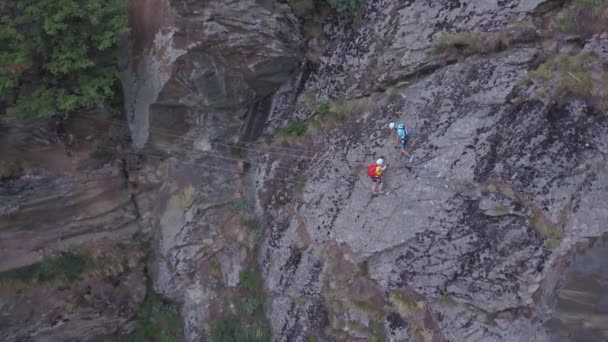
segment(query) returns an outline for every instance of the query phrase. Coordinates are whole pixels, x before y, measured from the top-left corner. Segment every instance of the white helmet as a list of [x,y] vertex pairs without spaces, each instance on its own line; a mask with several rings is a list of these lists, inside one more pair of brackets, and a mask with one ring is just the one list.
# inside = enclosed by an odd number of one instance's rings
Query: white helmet
[[389,128],[392,129],[395,127],[395,123],[391,122],[389,125]]
[[381,157],[380,160],[379,158],[376,162],[377,165],[383,165],[384,161]]

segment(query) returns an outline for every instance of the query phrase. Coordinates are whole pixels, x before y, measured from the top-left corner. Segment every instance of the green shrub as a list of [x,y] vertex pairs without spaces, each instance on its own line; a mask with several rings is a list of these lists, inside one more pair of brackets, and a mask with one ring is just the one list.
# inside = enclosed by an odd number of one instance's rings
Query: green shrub
[[330,105],[329,103],[324,101],[325,102],[321,102],[317,107],[315,111],[315,114],[322,116],[323,116],[329,113],[330,111]]
[[244,325],[236,316],[226,316],[215,323],[211,331],[211,342],[269,342],[271,339],[271,333],[270,328],[267,323],[257,323],[249,325]]
[[501,30],[496,32],[459,32],[455,33],[445,32],[434,39],[432,44],[434,53],[438,54],[445,53],[458,53],[463,55],[482,54],[494,53],[508,48],[510,41],[509,33]]
[[94,255],[89,251],[80,251],[76,252],[65,252],[61,254],[48,257],[39,262],[26,266],[14,269],[0,273],[0,288],[19,288],[37,286],[67,286],[87,279],[91,277],[109,277],[122,274],[132,268],[135,263],[145,256],[144,250],[136,256],[137,260],[133,259],[126,255]]
[[573,14],[569,13],[567,13],[562,16],[557,18],[557,27],[560,32],[567,32],[571,31],[574,27],[576,22],[576,18]]
[[248,218],[250,219],[245,219],[243,223],[244,225],[253,231],[256,231],[260,229],[260,224],[258,219],[254,218]]
[[450,296],[448,293],[443,293],[439,298],[440,301],[447,304],[451,304],[455,302],[454,301]]
[[277,131],[277,137],[300,137],[310,132],[313,134],[316,132],[334,127],[336,123],[347,119],[349,115],[359,115],[366,111],[372,110],[375,103],[368,98],[354,99],[345,99],[340,98],[332,100],[320,102],[315,109],[313,115],[308,119],[301,121],[291,121],[285,126]]
[[120,90],[117,72],[117,43],[127,31],[126,0],[19,0],[7,5],[2,11],[11,15],[0,16],[0,100],[8,105],[7,113],[13,118],[47,117],[59,112],[67,112],[78,109],[95,107],[106,103],[116,97]]
[[304,121],[291,121],[285,126],[280,129],[279,132],[280,135],[289,136],[302,136],[306,133],[307,129],[307,123]]
[[564,33],[575,34],[582,36],[584,38],[589,38],[596,34],[608,31],[608,1],[604,0],[573,0],[570,5],[565,7],[564,11],[557,16],[556,21],[556,26],[558,30]]
[[440,35],[433,40],[432,44],[434,53],[441,53],[448,52],[454,49],[464,49],[468,47],[476,47],[481,45],[481,41],[480,36],[469,32],[455,33],[445,32]]
[[136,324],[135,331],[129,336],[128,341],[137,342],[162,342],[183,341],[183,325],[182,320],[174,305],[150,289],[149,289],[146,299],[140,308],[136,316]]
[[302,193],[304,190],[306,186],[307,181],[307,177],[304,175],[299,175],[295,177],[295,183],[296,181],[295,189],[297,192]]
[[530,77],[540,78],[543,82],[547,82],[554,77],[553,73],[548,67],[546,64],[541,64],[535,71],[531,72]]
[[252,209],[248,202],[244,199],[238,199],[231,202],[230,207],[233,212],[242,213],[247,213],[251,211],[252,211]]
[[244,305],[245,310],[248,315],[256,315],[263,314],[264,306],[264,298],[259,296],[251,296],[245,300]]
[[211,341],[216,342],[267,342],[271,340],[271,330],[264,314],[266,297],[263,288],[263,281],[256,265],[253,263],[240,272],[240,291],[245,291],[246,297],[241,298],[237,301],[235,314],[227,313],[212,325],[211,334]]
[[601,70],[601,60],[591,54],[582,52],[577,55],[560,54],[553,57],[534,71],[529,73],[525,83],[528,84],[533,81],[540,81],[543,85],[537,92],[534,98],[548,97],[553,99],[572,96],[588,100],[590,104],[601,110],[606,110],[608,107],[608,72]]
[[606,0],[574,0],[574,3],[578,5],[589,6],[593,7],[597,7],[608,4],[608,1]]
[[40,262],[27,266],[4,272],[0,274],[0,283],[15,282],[19,282],[25,284],[38,284],[60,282],[73,282],[77,280],[94,264],[94,260],[90,257],[78,254],[70,253],[66,253],[58,256],[49,257]]
[[263,287],[263,281],[255,267],[250,266],[241,271],[240,276],[240,285],[252,293],[258,293],[262,291]]
[[359,11],[362,4],[362,0],[326,0],[328,4],[338,12],[346,16],[354,16],[358,10]]

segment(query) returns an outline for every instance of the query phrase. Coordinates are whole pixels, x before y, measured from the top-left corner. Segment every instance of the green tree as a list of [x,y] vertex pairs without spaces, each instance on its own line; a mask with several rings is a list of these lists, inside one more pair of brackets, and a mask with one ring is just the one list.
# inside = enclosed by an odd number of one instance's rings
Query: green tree
[[119,90],[117,67],[118,56],[116,47],[118,42],[127,32],[127,0],[13,0],[10,4],[0,5],[0,91],[0,99],[7,107],[7,114],[13,118],[47,117],[59,112],[67,112],[83,108],[91,108],[105,103],[116,95]]

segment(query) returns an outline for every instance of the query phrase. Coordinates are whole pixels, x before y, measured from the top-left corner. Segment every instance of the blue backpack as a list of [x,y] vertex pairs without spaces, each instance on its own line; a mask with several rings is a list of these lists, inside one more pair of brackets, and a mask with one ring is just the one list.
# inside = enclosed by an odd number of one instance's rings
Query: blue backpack
[[401,139],[407,139],[410,134],[411,136],[411,129],[407,128],[404,124],[398,124],[397,127],[397,133]]

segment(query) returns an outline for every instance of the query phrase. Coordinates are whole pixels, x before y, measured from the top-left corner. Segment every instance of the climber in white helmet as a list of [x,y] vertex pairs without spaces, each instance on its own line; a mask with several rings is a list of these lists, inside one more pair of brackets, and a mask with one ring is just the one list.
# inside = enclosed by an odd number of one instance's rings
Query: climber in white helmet
[[389,125],[389,129],[394,130],[396,138],[397,144],[397,148],[399,148],[401,157],[408,156],[411,163],[413,161],[413,157],[406,149],[407,142],[408,138],[412,131],[403,124],[396,124],[392,122]]
[[372,188],[372,195],[378,194],[382,194],[382,172],[388,167],[384,163],[383,158],[379,158],[376,162],[369,165],[368,168],[368,175],[371,179],[373,183]]

